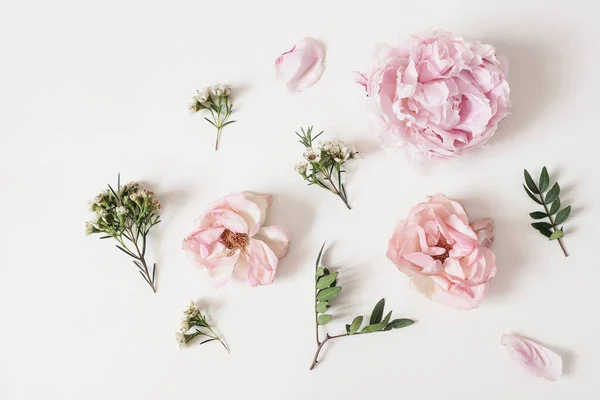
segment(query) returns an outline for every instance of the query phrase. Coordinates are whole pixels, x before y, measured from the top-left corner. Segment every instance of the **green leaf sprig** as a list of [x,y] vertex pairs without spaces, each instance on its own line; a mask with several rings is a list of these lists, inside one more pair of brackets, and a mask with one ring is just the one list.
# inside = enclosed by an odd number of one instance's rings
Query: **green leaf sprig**
[[217,134],[215,148],[216,152],[219,148],[222,128],[237,121],[228,121],[233,109],[233,104],[230,99],[231,93],[231,87],[221,84],[214,87],[208,87],[197,91],[197,94],[193,98],[188,108],[192,114],[205,110],[210,111],[211,119],[204,117],[204,119],[217,129]]
[[206,320],[206,316],[202,314],[194,302],[191,302],[188,308],[184,312],[184,316],[181,322],[181,328],[179,332],[176,332],[176,341],[182,350],[190,341],[199,336],[203,336],[208,338],[199,343],[201,345],[213,341],[218,340],[227,351],[229,354],[229,348],[219,336],[215,332]]
[[537,185],[529,173],[525,168],[524,173],[525,184],[523,186],[528,196],[535,202],[544,207],[544,211],[536,211],[529,214],[534,220],[548,219],[549,222],[541,221],[535,222],[530,225],[550,240],[557,240],[566,258],[568,256],[561,239],[565,236],[563,228],[558,226],[562,224],[569,218],[571,211],[570,205],[561,209],[561,202],[559,196],[561,190],[557,181],[550,188],[550,178],[546,167],[544,166],[539,177],[539,181]]
[[351,323],[346,325],[346,332],[342,334],[332,335],[326,334],[323,340],[320,339],[319,330],[319,326],[327,325],[332,319],[332,315],[327,312],[331,306],[329,302],[340,294],[342,287],[337,285],[338,272],[331,273],[327,268],[320,265],[325,244],[323,244],[318,255],[316,263],[315,284],[315,320],[317,349],[310,367],[310,371],[317,365],[320,352],[325,344],[330,340],[354,335],[371,333],[403,328],[414,324],[414,320],[404,318],[391,320],[392,314],[392,310],[383,317],[385,305],[385,299],[379,300],[375,306],[370,316],[368,324],[361,329],[364,320],[363,316],[356,316]]
[[295,132],[299,138],[299,142],[305,147],[304,160],[295,165],[295,170],[310,185],[315,185],[325,189],[339,197],[350,210],[351,208],[348,201],[345,187],[342,181],[342,175],[346,172],[343,167],[344,163],[351,159],[362,158],[361,153],[354,149],[349,149],[343,141],[337,140],[315,143],[316,139],[323,134],[323,131],[314,136],[312,135],[313,128],[312,126],[305,129],[301,127],[301,133]]
[[161,221],[158,212],[161,208],[160,203],[153,192],[142,188],[136,181],[121,186],[119,173],[116,191],[108,184],[108,189],[97,195],[90,203],[90,209],[94,214],[93,220],[86,222],[86,235],[103,234],[100,239],[114,238],[118,243],[116,247],[121,251],[131,257],[139,272],[150,287],[156,294],[156,283],[155,278],[156,266],[154,262],[151,272],[146,259],[147,242],[149,231]]

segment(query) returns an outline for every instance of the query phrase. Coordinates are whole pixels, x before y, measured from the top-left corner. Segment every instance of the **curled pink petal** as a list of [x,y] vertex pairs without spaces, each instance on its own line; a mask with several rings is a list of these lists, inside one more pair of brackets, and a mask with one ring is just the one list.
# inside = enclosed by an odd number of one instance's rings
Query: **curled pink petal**
[[267,227],[262,227],[254,237],[255,238],[260,240],[267,244],[267,245],[274,253],[279,259],[283,258],[288,253],[289,247],[289,237],[283,228],[276,226],[265,226]]
[[263,242],[257,239],[251,239],[250,241],[248,258],[249,262],[248,276],[248,280],[252,286],[265,285],[269,284],[273,282],[278,263],[278,259],[274,252]]
[[319,42],[311,38],[305,38],[300,41],[290,50],[282,54],[275,62],[276,77],[287,85],[288,89],[293,92],[303,91],[314,85],[320,78],[324,71],[325,50],[323,45]]
[[557,354],[545,347],[540,345],[529,339],[517,335],[503,334],[501,340],[501,344],[505,346],[512,357],[518,361],[528,370],[535,375],[551,381],[556,381],[562,376],[562,358]]
[[494,225],[491,219],[488,218],[472,222],[471,227],[476,234],[480,245],[489,248],[493,244],[494,238]]

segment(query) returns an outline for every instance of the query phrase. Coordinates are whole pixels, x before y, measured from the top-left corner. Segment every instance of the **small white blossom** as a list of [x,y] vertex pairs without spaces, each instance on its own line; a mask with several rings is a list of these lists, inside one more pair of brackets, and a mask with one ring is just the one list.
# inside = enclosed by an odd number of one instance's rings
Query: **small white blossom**
[[199,90],[197,91],[197,95],[195,96],[199,103],[203,104],[209,101],[210,97],[210,88],[205,88],[201,90]]
[[232,91],[231,87],[227,86],[226,86],[224,91],[224,95],[228,97],[230,96]]
[[92,218],[90,222],[94,224],[96,224],[101,220],[101,216],[100,213],[94,213]]
[[86,222],[86,235],[90,235],[95,232],[95,228],[92,222],[87,221],[89,222]]
[[321,157],[321,151],[316,151],[312,148],[308,147],[303,155],[306,160],[310,162],[317,163],[320,161]]
[[297,163],[294,168],[296,172],[302,175],[306,174],[308,166],[308,162],[304,161]]
[[185,335],[181,332],[176,332],[176,340],[180,348],[182,349],[185,347],[186,343]]
[[224,95],[227,88],[225,85],[219,84],[218,86],[217,84],[213,90],[213,92],[215,95],[220,97]]
[[118,215],[126,215],[128,212],[127,208],[123,206],[120,206],[115,209],[115,210]]
[[324,141],[326,142],[320,141],[317,144],[318,148],[325,152],[329,152],[331,148],[331,142],[329,141]]
[[361,159],[364,157],[362,152],[358,151],[357,149],[353,147],[350,153],[351,154],[351,158],[356,159]]
[[190,302],[190,305],[189,305],[187,310],[184,311],[184,314],[189,316],[190,317],[194,317],[198,315],[199,315],[199,310],[196,306],[194,302]]
[[181,321],[181,332],[184,333],[188,332],[190,329],[189,318],[183,318]]

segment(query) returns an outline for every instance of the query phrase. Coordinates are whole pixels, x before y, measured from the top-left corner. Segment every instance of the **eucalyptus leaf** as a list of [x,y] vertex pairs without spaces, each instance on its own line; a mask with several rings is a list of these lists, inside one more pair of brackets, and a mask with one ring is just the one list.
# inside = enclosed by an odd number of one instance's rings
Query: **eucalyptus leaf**
[[317,261],[316,259],[316,264],[315,269],[316,267],[317,271],[320,265],[321,260],[323,251],[324,250],[325,242],[324,242],[318,254]]
[[564,236],[564,232],[561,230],[556,230],[550,235],[549,239],[551,240],[555,240],[560,238]]
[[557,181],[548,192],[545,199],[545,204],[549,204],[553,202],[559,196],[560,192],[560,187]]
[[347,324],[345,325],[346,333],[350,334],[350,326],[351,325]]
[[342,287],[333,287],[325,289],[324,289],[318,292],[317,297],[316,297],[318,301],[326,301],[330,300],[334,298],[339,294],[342,289]]
[[322,301],[317,303],[316,310],[319,313],[323,313],[327,311],[327,310],[330,306],[328,302],[326,301]]
[[557,225],[561,224],[567,220],[570,215],[571,210],[571,206],[567,206],[567,207],[558,212],[555,219],[555,225]]
[[549,238],[550,238],[553,232],[551,230],[547,229],[539,229],[538,231],[545,236]]
[[337,280],[338,272],[335,272],[335,273],[323,276],[322,277],[318,279],[316,287],[318,288],[316,289],[324,289],[328,287]]
[[535,229],[539,230],[544,229],[548,229],[552,228],[552,225],[550,223],[546,222],[537,222],[531,224]]
[[561,205],[560,200],[558,197],[552,204],[550,210],[550,215],[552,215],[556,214],[559,210]]
[[523,185],[523,187],[530,198],[538,204],[542,205],[543,203],[533,194],[529,191],[525,185]]
[[410,319],[403,318],[401,319],[397,319],[393,320],[388,324],[387,325],[385,329],[388,330],[387,328],[390,327],[390,329],[397,329],[406,327],[411,325],[415,323],[415,321]]
[[527,170],[525,168],[524,172],[524,176],[527,186],[531,192],[536,193],[534,194],[539,194],[540,192],[531,176]]
[[363,316],[358,316],[353,320],[351,324],[348,332],[351,334],[358,332],[363,321]]
[[371,325],[380,323],[382,318],[385,304],[385,299],[381,298],[383,299],[379,300],[372,311],[369,323]]
[[325,325],[331,321],[332,317],[330,314],[320,314],[317,319],[318,325]]
[[390,311],[386,316],[381,323],[383,326],[384,327],[389,323],[392,313],[392,311]]
[[536,219],[542,219],[548,217],[548,215],[544,212],[537,211],[529,214],[531,218]]
[[385,325],[384,325],[380,323],[376,324],[371,324],[364,327],[360,332],[361,334],[366,333],[370,333],[379,331],[385,328]]
[[549,177],[548,172],[546,167],[544,166],[541,173],[539,181],[539,189],[542,193],[546,191],[549,185]]
[[322,267],[318,267],[320,268],[317,268],[316,272],[316,276],[319,277],[323,275],[324,275],[324,269]]

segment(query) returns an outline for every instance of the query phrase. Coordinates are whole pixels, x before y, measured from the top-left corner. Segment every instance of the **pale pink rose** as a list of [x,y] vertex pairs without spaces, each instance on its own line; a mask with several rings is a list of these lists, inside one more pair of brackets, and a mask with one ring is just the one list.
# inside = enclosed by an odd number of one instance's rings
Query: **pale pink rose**
[[557,354],[545,347],[540,345],[529,339],[517,335],[503,334],[501,338],[501,344],[505,346],[512,358],[516,360],[522,365],[531,373],[537,376],[552,381],[558,380],[562,374],[562,358]]
[[440,193],[415,206],[411,211],[407,219],[399,221],[388,245],[387,256],[399,270],[411,276],[412,282],[417,289],[432,299],[460,309],[472,309],[478,306],[488,290],[488,282],[496,275],[496,264],[495,255],[489,248],[493,241],[493,222],[489,219],[475,222],[470,225],[466,213],[461,205]]
[[183,249],[193,256],[199,267],[206,268],[214,286],[219,287],[226,283],[234,273],[236,277],[248,280],[252,286],[265,285],[273,282],[278,265],[278,261],[287,254],[289,245],[289,236],[280,226],[264,226],[267,211],[272,201],[271,195],[248,192],[238,192],[229,195],[211,204],[202,216],[195,223],[196,229],[183,240]]
[[325,48],[321,43],[311,38],[305,38],[300,41],[290,50],[279,56],[275,62],[276,78],[285,83],[290,91],[294,92],[303,91],[314,85],[320,78],[324,71]]
[[444,158],[460,155],[463,150],[484,146],[496,131],[498,122],[508,114],[509,100],[509,86],[506,80],[508,69],[507,61],[495,54],[495,49],[491,45],[467,42],[446,32],[438,31],[409,37],[405,44],[398,47],[380,44],[375,53],[376,66],[369,72],[356,81],[366,88],[368,95],[373,99],[383,124],[380,137],[385,147],[400,148],[420,154]]

